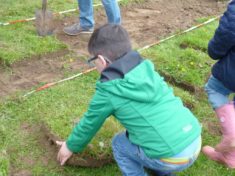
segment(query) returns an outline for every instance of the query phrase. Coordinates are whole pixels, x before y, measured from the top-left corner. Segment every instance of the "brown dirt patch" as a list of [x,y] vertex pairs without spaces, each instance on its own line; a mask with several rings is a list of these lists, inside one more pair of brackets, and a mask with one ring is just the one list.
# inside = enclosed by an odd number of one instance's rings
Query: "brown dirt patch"
[[[170,34],[176,31],[186,29],[191,26],[195,23],[195,19],[202,17],[207,17],[213,15],[219,14],[223,11],[224,7],[224,3],[213,0],[167,0],[169,1],[161,0],[148,0],[143,3],[133,3],[121,8],[122,18],[122,24],[128,31],[133,44],[133,48],[140,48],[155,42],[161,38]],[[87,54],[87,51],[82,49],[86,48],[89,39],[89,35],[83,35],[72,37],[65,35],[62,30],[64,26],[72,24],[76,22],[78,17],[72,17],[66,18],[62,21],[58,22],[57,34],[58,38],[64,42],[69,45],[69,47],[78,53],[83,53]],[[96,27],[106,23],[106,17],[103,9],[101,8],[95,12]]]
[[180,82],[176,80],[176,78],[171,75],[167,74],[163,72],[160,72],[160,74],[164,77],[166,81],[178,87],[181,87],[183,89],[193,93],[194,95],[199,96],[204,93],[204,92],[203,88],[195,86],[185,82]]
[[[41,127],[40,128],[40,123],[33,124],[29,122],[24,122],[19,126],[19,131],[21,138],[22,143],[21,144],[20,142],[21,148],[15,148],[13,145],[12,147],[8,149],[7,153],[14,153],[14,154],[16,158],[11,161],[10,159],[10,168],[9,175],[14,176],[29,176],[34,175],[32,172],[32,168],[36,165],[46,166],[50,165],[50,167],[51,167],[58,170],[63,170],[63,168],[59,166],[60,165],[56,163],[57,149],[52,147],[51,148],[51,143],[48,142],[47,138],[45,138],[45,134]],[[37,146],[38,148],[39,146],[41,153],[40,151],[40,155],[35,156],[35,150],[38,150]],[[21,149],[25,149],[23,148],[28,148],[29,152],[22,154],[22,153]],[[19,167],[17,163],[18,161],[20,161],[20,165]],[[29,150],[29,145],[31,146]]]
[[[130,35],[134,48],[139,48],[151,44],[164,37],[167,36],[176,31],[185,29],[191,26],[195,23],[195,19],[219,14],[224,10],[225,4],[224,2],[218,2],[215,0],[167,0],[169,1],[161,0],[148,0],[142,3],[133,3],[121,8],[123,26],[127,29]],[[87,43],[89,39],[90,35],[81,35],[73,37],[65,35],[62,31],[64,26],[74,23],[77,19],[77,15],[71,17],[67,17],[61,20],[57,20],[56,25],[57,25],[56,34],[59,39],[68,45],[69,50],[65,50],[57,52],[34,57],[12,65],[8,69],[0,67],[0,99],[15,92],[23,90],[27,90],[43,82],[49,82],[63,78],[66,71],[79,71],[86,67],[83,60],[78,56],[87,56]],[[95,12],[96,27],[106,23],[106,16],[102,7]],[[69,61],[64,59],[64,55],[71,54],[71,50],[74,58],[75,58],[73,62],[67,63]],[[66,64],[69,67],[65,67]]]
[[[85,154],[81,153],[83,154],[73,154],[71,158],[66,162],[66,165],[72,166],[89,167],[95,168],[97,167],[101,167],[114,161],[112,156],[108,156],[102,155],[96,158],[94,158],[90,157]],[[41,141],[42,144],[48,143],[50,145],[49,147],[51,151],[52,149],[52,153],[55,153],[55,157],[56,156],[59,149],[57,145],[56,146],[56,141],[62,141],[59,137],[52,133],[51,132],[47,127],[46,125],[42,125],[41,128],[42,133],[43,131],[44,137]],[[89,145],[88,146],[89,148]]]
[[202,122],[205,127],[208,131],[209,133],[210,134],[214,136],[222,136],[222,133],[221,128],[218,121],[214,122],[216,121],[206,121],[206,120]]
[[51,82],[59,79],[64,77],[67,72],[71,73],[81,71],[88,68],[88,66],[79,55],[76,55],[68,50],[61,50],[61,51],[33,57],[32,59],[26,59],[20,62],[13,64],[10,68],[6,68],[0,67],[0,99],[7,95],[9,95],[15,92],[23,90],[27,90],[31,88],[40,84]]

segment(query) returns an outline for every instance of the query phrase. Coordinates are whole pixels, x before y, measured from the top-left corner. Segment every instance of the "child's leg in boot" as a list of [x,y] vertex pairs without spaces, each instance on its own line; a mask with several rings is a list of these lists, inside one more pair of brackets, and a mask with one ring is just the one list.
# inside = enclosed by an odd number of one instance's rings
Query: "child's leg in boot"
[[209,101],[215,111],[220,122],[221,128],[223,134],[221,142],[217,145],[216,150],[221,151],[226,151],[233,150],[233,139],[235,139],[235,113],[234,106],[229,102],[229,98],[228,97],[231,92],[232,94],[232,91],[228,89],[218,80],[212,76],[211,76],[207,83],[205,87],[205,91],[207,92]]
[[220,122],[222,132],[223,136],[222,137],[222,141],[216,146],[216,150],[222,152],[231,151],[235,150],[235,110],[233,102],[229,103],[231,104],[227,104],[215,110],[218,118]]
[[208,156],[210,159],[222,164],[223,164],[230,168],[235,168],[235,151],[222,153],[223,152],[217,152],[214,148],[209,146],[204,146],[202,150],[204,154]]

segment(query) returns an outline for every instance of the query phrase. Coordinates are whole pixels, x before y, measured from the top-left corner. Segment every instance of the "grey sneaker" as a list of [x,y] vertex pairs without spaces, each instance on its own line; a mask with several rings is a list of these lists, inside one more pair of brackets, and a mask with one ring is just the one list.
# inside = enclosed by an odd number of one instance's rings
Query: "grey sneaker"
[[93,28],[86,29],[81,27],[79,23],[76,23],[70,26],[64,27],[63,31],[68,35],[74,36],[82,33],[93,33],[94,28],[93,30]]

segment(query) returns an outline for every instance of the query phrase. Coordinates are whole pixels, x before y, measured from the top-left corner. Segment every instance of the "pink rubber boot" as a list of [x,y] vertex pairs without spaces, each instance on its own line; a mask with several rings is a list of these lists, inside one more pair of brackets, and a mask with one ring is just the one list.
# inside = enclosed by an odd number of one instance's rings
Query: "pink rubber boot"
[[232,103],[228,104],[227,104],[215,110],[218,118],[220,122],[222,134],[222,139],[220,143],[215,147],[216,151],[221,152],[227,152],[235,150],[235,111],[234,104]]
[[235,109],[233,104],[232,103],[223,106],[217,109],[216,108],[216,113],[220,121],[221,129],[223,134],[222,139],[222,140],[215,148],[208,146],[203,147],[202,152],[212,160],[216,161],[225,165],[230,168],[235,168],[235,119]]
[[220,152],[215,151],[214,147],[206,146],[202,148],[202,152],[209,158],[210,158],[210,159],[222,164],[226,165],[228,168],[235,169],[235,151],[222,153]]

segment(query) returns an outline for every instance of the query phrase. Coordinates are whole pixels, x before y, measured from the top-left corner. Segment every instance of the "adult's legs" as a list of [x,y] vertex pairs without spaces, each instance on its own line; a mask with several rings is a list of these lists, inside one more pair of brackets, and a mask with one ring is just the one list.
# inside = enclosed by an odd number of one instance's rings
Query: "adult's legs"
[[76,23],[70,26],[66,26],[63,30],[65,33],[72,36],[77,35],[81,33],[92,33],[93,31],[94,24],[93,13],[93,9],[92,0],[78,0],[78,3],[80,11],[80,16],[79,14],[80,22],[78,23]]
[[105,9],[108,21],[108,23],[120,24],[121,22],[121,17],[120,10],[117,0],[102,0],[103,5]]
[[85,29],[89,29],[94,27],[94,23],[93,10],[93,3],[92,5],[93,1],[91,0],[78,0],[78,2],[80,13],[79,17],[80,21],[80,26]]

